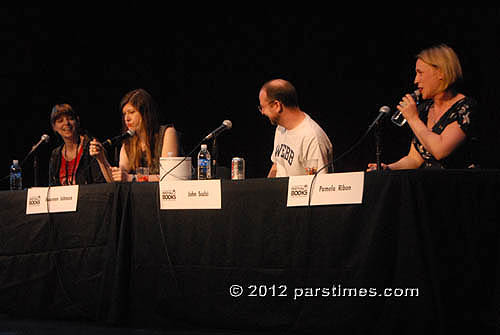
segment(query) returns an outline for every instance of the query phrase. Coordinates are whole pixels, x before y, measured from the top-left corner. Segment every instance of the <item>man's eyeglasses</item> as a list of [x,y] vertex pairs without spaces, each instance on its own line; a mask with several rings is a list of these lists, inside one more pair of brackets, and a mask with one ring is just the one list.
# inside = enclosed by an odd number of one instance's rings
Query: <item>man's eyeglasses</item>
[[[262,111],[264,107],[260,106],[262,105],[257,105],[257,109],[260,110],[258,111],[262,113]],[[279,100],[273,100],[269,102],[268,101],[267,105],[270,105],[275,102]]]

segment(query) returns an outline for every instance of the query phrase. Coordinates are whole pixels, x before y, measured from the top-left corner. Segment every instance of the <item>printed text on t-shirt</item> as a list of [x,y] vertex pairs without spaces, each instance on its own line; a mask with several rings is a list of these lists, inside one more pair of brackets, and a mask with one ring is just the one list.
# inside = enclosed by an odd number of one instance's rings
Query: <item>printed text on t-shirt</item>
[[275,150],[275,157],[280,157],[286,160],[289,164],[291,166],[293,162],[294,156],[294,152],[290,147],[285,144],[278,144]]

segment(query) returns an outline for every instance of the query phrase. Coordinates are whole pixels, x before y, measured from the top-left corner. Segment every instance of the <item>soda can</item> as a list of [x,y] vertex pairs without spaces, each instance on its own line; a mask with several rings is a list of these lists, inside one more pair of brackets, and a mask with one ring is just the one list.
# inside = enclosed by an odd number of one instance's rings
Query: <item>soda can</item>
[[243,158],[238,157],[234,157],[232,160],[231,169],[231,176],[232,180],[241,180],[245,179],[245,162]]

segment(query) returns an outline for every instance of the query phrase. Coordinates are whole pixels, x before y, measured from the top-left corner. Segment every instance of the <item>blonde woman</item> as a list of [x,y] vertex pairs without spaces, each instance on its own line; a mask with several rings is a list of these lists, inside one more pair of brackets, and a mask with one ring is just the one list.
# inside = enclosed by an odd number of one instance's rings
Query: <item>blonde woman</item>
[[[414,82],[420,91],[423,102],[417,105],[409,93],[403,97],[397,108],[404,116],[413,133],[413,137],[408,154],[396,162],[389,164],[382,164],[382,168],[392,170],[426,168],[472,168],[478,166],[474,152],[478,141],[476,128],[477,102],[473,99],[457,91],[456,86],[462,79],[462,69],[456,53],[448,45],[439,45],[423,50],[418,54],[415,68],[416,74]],[[370,163],[368,167],[368,171],[376,170],[376,164]]]
[[135,135],[125,140],[122,145],[120,152],[119,167],[112,167],[107,160],[101,143],[94,139],[91,143],[90,148],[90,155],[96,157],[102,172],[107,182],[130,182],[136,179],[135,171],[139,167],[149,167],[149,181],[159,181],[159,157],[178,156],[178,142],[176,130],[172,125],[160,125],[157,105],[151,95],[143,89],[138,89],[129,92],[123,97],[120,103],[120,109],[122,113],[122,123],[124,132],[130,129],[134,131]]

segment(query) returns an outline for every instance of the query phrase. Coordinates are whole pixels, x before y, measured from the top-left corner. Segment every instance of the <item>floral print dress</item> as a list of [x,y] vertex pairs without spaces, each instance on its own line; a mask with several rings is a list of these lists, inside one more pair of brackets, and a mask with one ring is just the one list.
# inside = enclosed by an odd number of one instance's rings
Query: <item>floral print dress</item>
[[[457,121],[460,127],[466,135],[466,139],[448,156],[438,161],[419,141],[415,136],[413,136],[412,143],[425,161],[420,168],[461,169],[478,167],[476,154],[479,142],[476,129],[477,123],[475,119],[477,116],[477,102],[473,99],[469,97],[464,97],[449,108],[432,128],[432,132],[440,135],[449,124]],[[420,119],[427,125],[428,114],[430,109],[433,104],[433,100],[425,100],[419,107]]]

